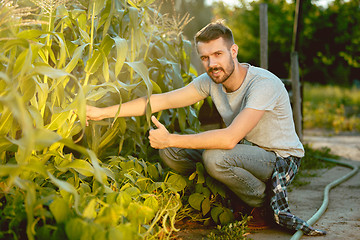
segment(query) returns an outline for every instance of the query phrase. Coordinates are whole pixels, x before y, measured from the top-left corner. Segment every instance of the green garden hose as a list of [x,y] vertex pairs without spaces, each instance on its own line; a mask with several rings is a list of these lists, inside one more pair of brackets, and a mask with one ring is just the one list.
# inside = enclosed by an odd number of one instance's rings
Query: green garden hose
[[[321,160],[333,163],[354,169],[351,172],[336,180],[327,185],[324,190],[324,197],[323,202],[319,210],[307,221],[309,225],[313,225],[321,216],[325,211],[328,205],[329,199],[329,193],[330,189],[336,186],[352,177],[354,175],[355,175],[358,170],[358,166],[356,166],[346,163],[340,162],[336,160],[328,158],[322,157],[315,157]],[[290,240],[295,240],[300,239],[300,238],[303,234],[302,230],[298,230],[292,237]]]

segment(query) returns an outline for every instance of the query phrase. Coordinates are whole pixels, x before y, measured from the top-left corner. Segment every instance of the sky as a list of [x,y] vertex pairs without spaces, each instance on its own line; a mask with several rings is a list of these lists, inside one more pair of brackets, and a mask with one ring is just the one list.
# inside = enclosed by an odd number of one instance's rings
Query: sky
[[[228,5],[232,6],[233,5],[238,4],[239,1],[237,0],[206,0],[207,3],[210,4],[213,2],[217,2],[221,1]],[[316,0],[316,5],[323,6],[323,7],[327,7],[328,4],[334,0],[318,0],[317,2]]]

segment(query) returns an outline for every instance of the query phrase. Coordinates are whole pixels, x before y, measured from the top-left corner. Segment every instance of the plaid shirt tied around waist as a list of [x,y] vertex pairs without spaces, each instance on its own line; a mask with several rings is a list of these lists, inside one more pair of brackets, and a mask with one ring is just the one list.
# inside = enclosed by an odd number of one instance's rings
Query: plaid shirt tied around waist
[[291,182],[297,173],[300,166],[301,158],[292,156],[286,158],[278,157],[276,161],[273,174],[271,179],[271,183],[270,204],[274,214],[275,221],[280,225],[289,229],[294,230],[302,230],[306,234],[314,229],[305,221],[291,214],[288,202],[287,187]]

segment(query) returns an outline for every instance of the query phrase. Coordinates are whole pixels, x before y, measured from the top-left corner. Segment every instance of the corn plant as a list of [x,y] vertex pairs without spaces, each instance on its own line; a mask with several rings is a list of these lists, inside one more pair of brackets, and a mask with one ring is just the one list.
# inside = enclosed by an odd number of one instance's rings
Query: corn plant
[[[163,237],[176,230],[174,225],[177,212],[182,205],[180,195],[188,184],[183,177],[163,170],[148,145],[145,136],[150,124],[150,103],[146,109],[146,117],[118,118],[91,123],[89,127],[85,128],[85,103],[104,106],[122,103],[141,96],[149,97],[153,93],[168,91],[182,86],[191,80],[195,73],[190,64],[191,43],[182,39],[180,31],[188,18],[172,18],[174,24],[169,24],[169,18],[161,15],[151,5],[154,1],[111,0],[71,1],[38,1],[26,2],[27,7],[18,6],[14,1],[0,1],[0,147],[1,164],[0,169],[0,238],[27,239],[96,239],[137,239]],[[157,115],[173,131],[198,131],[199,125],[196,116],[197,106],[161,112]]]

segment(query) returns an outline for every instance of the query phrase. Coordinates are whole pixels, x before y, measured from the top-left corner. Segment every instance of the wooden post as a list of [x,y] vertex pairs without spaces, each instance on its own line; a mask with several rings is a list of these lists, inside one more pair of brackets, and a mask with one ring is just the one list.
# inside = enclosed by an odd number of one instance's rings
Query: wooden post
[[261,3],[260,6],[260,67],[265,68],[263,69],[268,69],[268,24],[267,7],[268,7],[266,3]]
[[291,71],[292,91],[292,100],[295,128],[299,138],[302,142],[302,112],[301,105],[302,107],[301,98],[301,90],[299,74],[299,69],[298,56],[297,52],[292,52],[291,55]]

